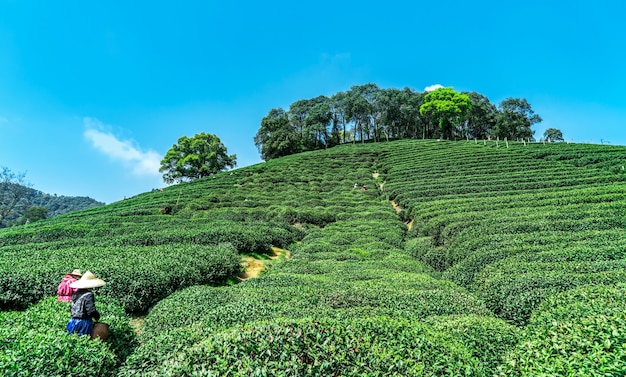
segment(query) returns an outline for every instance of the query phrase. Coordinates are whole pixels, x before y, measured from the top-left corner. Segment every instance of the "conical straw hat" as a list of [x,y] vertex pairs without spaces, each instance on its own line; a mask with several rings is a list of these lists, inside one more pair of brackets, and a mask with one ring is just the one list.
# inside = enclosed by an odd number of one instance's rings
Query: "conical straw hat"
[[80,279],[70,284],[70,287],[79,289],[94,288],[104,286],[106,283],[102,279],[96,278],[94,274],[87,270]]

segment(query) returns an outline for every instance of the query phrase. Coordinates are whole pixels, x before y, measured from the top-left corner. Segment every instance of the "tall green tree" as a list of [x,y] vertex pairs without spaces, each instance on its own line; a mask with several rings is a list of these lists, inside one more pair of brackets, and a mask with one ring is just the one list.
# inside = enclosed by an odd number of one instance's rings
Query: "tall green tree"
[[327,147],[330,140],[329,130],[328,129],[332,121],[332,115],[329,104],[325,96],[325,100],[315,103],[310,109],[305,120],[306,128],[305,138],[304,138],[303,143],[306,150],[313,150]]
[[499,103],[499,108],[500,112],[498,113],[496,125],[494,130],[495,136],[502,138],[508,138],[509,140],[526,139],[532,138],[534,134],[533,125],[542,121],[542,118],[532,110],[531,106],[526,99],[512,98],[508,98]]
[[486,96],[476,92],[469,92],[468,95],[470,99],[471,107],[468,112],[464,130],[464,136],[471,138],[484,139],[488,137],[491,130],[495,127],[498,110],[496,106],[490,102]]
[[47,217],[48,210],[44,207],[36,206],[32,206],[27,209],[25,213],[18,219],[17,224],[21,225],[37,221],[48,218]]
[[302,151],[299,141],[300,137],[297,133],[296,129],[291,125],[287,112],[281,108],[270,110],[268,114],[262,119],[260,128],[254,138],[255,144],[259,150],[262,159],[266,161],[272,159],[300,152]]
[[416,92],[406,86],[400,93],[400,109],[402,122],[398,128],[396,137],[403,138],[418,138],[421,133],[422,138],[426,138],[425,131],[426,130],[424,118],[420,114],[420,108],[424,101],[424,93]]
[[559,129],[553,128],[550,128],[546,129],[543,135],[544,140],[557,141],[564,141],[563,135],[561,131]]
[[191,138],[184,136],[178,139],[178,142],[169,149],[161,162],[160,172],[164,173],[163,178],[166,183],[180,182],[205,177],[236,166],[236,154],[228,155],[226,147],[216,135],[207,133],[200,133]]
[[303,99],[294,102],[291,104],[287,114],[288,114],[289,121],[296,133],[299,142],[304,139],[305,135],[304,135],[306,124],[306,118],[310,109],[315,103],[310,99]]
[[315,116],[311,117],[311,112],[317,105],[327,103],[329,98],[323,96],[319,96],[314,98],[297,101],[291,104],[288,113],[289,120],[296,133],[299,143],[303,150],[310,150],[320,148],[320,140],[324,138],[324,131],[320,128],[326,127],[330,124],[330,120],[326,121],[321,119],[321,110],[318,105]]
[[2,226],[6,218],[15,213],[19,213],[29,206],[28,196],[31,190],[30,188],[30,184],[25,181],[25,173],[15,173],[7,167],[3,166],[0,169],[0,227]]
[[395,89],[382,89],[375,93],[374,110],[376,122],[379,126],[379,131],[384,134],[387,141],[391,138],[395,138],[400,135],[404,120],[403,117],[402,108],[403,94],[401,90]]
[[347,131],[346,133],[347,115],[347,96],[345,92],[340,91],[331,97],[329,103],[333,119],[333,126],[337,129],[340,136],[341,143],[346,143],[346,139]]
[[465,118],[467,112],[471,107],[470,97],[466,94],[457,92],[452,88],[439,88],[426,94],[424,99],[424,103],[420,108],[420,115],[425,116],[429,116],[436,120],[439,127],[441,137],[449,139],[452,139],[454,130],[458,127]]
[[374,115],[374,105],[376,94],[379,90],[378,86],[372,82],[367,84],[352,86],[347,93],[347,117],[353,125],[353,129],[354,141],[358,135],[359,140],[363,142],[371,137],[370,133],[373,133],[373,137],[377,139],[377,124]]

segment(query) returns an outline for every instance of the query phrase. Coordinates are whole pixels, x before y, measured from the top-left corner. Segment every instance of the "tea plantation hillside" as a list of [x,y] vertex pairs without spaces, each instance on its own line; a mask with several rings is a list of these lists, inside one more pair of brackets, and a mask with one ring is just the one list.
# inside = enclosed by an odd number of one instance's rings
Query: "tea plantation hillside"
[[[133,197],[120,202],[0,232],[0,369],[3,375],[144,376],[231,376],[455,376],[626,375],[626,260],[625,256],[626,148],[584,145],[415,141],[404,141],[344,146],[294,155]],[[97,304],[113,334],[105,344],[62,334],[69,315],[67,306],[51,298],[62,275],[73,268],[89,269],[108,282],[96,292]],[[238,282],[243,255],[266,259],[267,269],[260,277]],[[137,332],[129,324],[129,316],[148,314]],[[286,250],[279,259],[270,259],[273,247]]]

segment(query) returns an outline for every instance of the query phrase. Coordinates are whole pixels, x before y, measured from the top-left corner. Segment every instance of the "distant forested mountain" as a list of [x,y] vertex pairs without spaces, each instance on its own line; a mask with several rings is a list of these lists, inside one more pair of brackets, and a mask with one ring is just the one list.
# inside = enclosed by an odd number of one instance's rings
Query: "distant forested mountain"
[[27,188],[28,192],[23,201],[25,203],[7,217],[4,226],[10,226],[21,222],[26,219],[21,219],[28,209],[34,207],[39,207],[47,209],[46,218],[50,218],[62,215],[71,212],[101,206],[105,204],[89,197],[77,196],[59,196],[55,194],[48,194],[32,188]]

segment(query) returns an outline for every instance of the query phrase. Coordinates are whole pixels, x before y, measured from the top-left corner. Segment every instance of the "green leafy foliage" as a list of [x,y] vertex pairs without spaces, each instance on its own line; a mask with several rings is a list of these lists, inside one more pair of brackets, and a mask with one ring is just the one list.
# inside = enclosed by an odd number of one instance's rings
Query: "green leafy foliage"
[[226,147],[216,135],[204,133],[199,133],[190,138],[184,136],[178,139],[178,142],[169,149],[161,162],[161,166],[159,171],[164,173],[163,178],[166,183],[180,182],[209,176],[236,166],[236,155],[228,155]]
[[529,139],[533,136],[534,132],[531,128],[533,124],[541,122],[542,118],[533,111],[526,99],[511,98],[507,98],[499,104],[500,111],[497,115],[497,120],[494,135],[503,138],[507,138],[510,140],[514,140],[518,138]]
[[[395,151],[387,153],[381,163],[388,167],[385,172],[385,191],[404,211],[404,217],[413,221],[413,228],[405,245],[406,251],[442,273],[442,277],[466,287],[484,301],[488,308],[498,316],[518,325],[525,325],[534,309],[545,299],[556,293],[590,283],[609,284],[626,281],[623,244],[625,240],[624,176],[592,164],[583,166],[572,163],[568,156],[574,151],[588,151],[588,156],[600,156],[615,149],[561,144],[537,144],[509,143],[509,149],[495,141],[488,143],[423,143],[419,147],[414,143],[397,142]],[[402,159],[411,154],[412,160]]]
[[[24,193],[24,205],[17,208],[6,216],[4,225],[8,227],[15,225],[21,225],[25,224],[28,218],[31,222],[46,218],[56,217],[68,213],[101,206],[105,204],[88,197],[74,197],[52,194],[48,194],[23,185],[21,189]],[[7,188],[0,187],[0,191]],[[27,213],[30,209],[31,213]]]
[[96,298],[96,305],[102,315],[101,321],[109,324],[109,337],[105,343],[98,339],[92,340],[87,336],[68,335],[64,328],[70,318],[69,303],[57,302],[55,297],[48,297],[23,312],[0,312],[0,375],[7,376],[115,376],[117,369],[138,344],[124,312],[118,304],[111,300]]
[[462,122],[471,106],[470,98],[467,94],[457,92],[451,88],[439,88],[435,90],[427,93],[424,97],[424,103],[420,107],[420,115],[434,119],[440,128],[441,135],[445,138],[451,139],[453,134],[453,128]]
[[476,139],[485,140],[492,137],[513,140],[531,138],[534,132],[530,126],[542,120],[532,109],[526,99],[508,98],[502,101],[497,108],[487,97],[475,92],[457,92],[450,88],[440,88],[427,92],[419,92],[407,87],[401,89],[379,87],[374,82],[361,85],[353,85],[347,92],[337,92],[329,98],[323,95],[308,99],[299,99],[292,103],[287,111],[281,108],[272,108],[261,121],[261,126],[253,139],[262,157],[265,161],[309,150],[326,149],[340,144],[374,142],[402,139]]
[[128,312],[144,311],[177,289],[196,284],[219,284],[240,270],[240,258],[232,246],[207,246],[183,244],[166,245],[147,247],[138,246],[66,247],[61,250],[39,249],[38,258],[34,258],[24,255],[24,247],[13,248],[3,256],[13,255],[12,267],[5,270],[0,277],[0,306],[4,308],[23,308],[40,299],[56,292],[57,285],[67,271],[68,265],[85,270],[89,269],[108,283],[101,291],[103,295],[116,298]]
[[[285,157],[138,195],[127,200],[34,223],[27,227],[0,230],[0,296],[6,320],[17,314],[5,310],[12,307],[39,308],[38,301],[52,294],[62,275],[73,268],[90,269],[109,283],[98,291],[98,299],[113,298],[127,311],[148,311],[140,331],[141,345],[129,348],[127,357],[114,352],[122,376],[206,373],[210,370],[233,375],[308,373],[312,375],[349,375],[405,375],[420,372],[436,375],[572,375],[581,370],[587,375],[620,375],[624,302],[626,222],[623,174],[617,168],[619,148],[568,145],[564,143],[462,142],[402,140],[393,142],[347,145]],[[241,255],[264,255],[265,271],[257,278],[235,284]],[[363,340],[371,352],[353,354],[346,345]],[[368,101],[377,93],[372,87],[354,88]],[[272,248],[286,249],[274,260]]]
[[[452,375],[481,376],[484,372],[479,361],[473,358],[467,349],[453,340],[447,339],[425,326],[384,317],[345,320],[323,319],[281,320],[253,323],[215,334],[214,336],[185,349],[174,358],[164,362],[158,373],[184,376],[191,375],[215,375],[228,374],[240,376],[259,375],[273,375],[296,376],[308,375],[323,376],[335,375],[350,376],[362,376],[421,375],[425,376]],[[126,371],[122,376],[135,375],[130,371]]]
[[507,353],[499,370],[499,376],[526,376],[549,375],[572,376],[576,375],[595,376],[618,376],[626,374],[626,319],[623,314],[626,303],[626,285],[620,284],[615,287],[605,286],[586,286],[553,296],[543,302],[537,309],[531,318],[521,343]]

